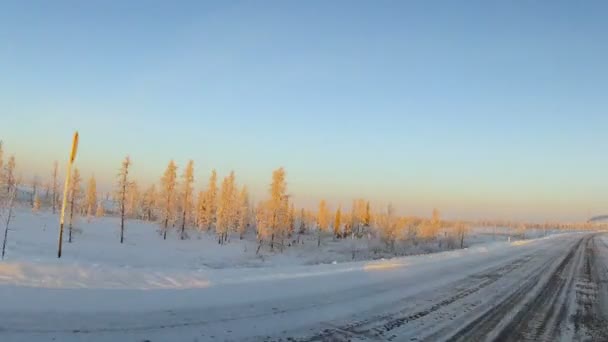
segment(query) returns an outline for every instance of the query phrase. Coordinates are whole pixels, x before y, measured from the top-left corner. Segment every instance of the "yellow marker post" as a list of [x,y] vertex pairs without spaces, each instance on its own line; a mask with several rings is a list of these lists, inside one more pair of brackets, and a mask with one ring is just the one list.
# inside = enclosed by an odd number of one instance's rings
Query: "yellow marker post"
[[78,146],[78,142],[79,136],[77,130],[73,137],[73,141],[70,156],[66,173],[62,203],[60,218],[60,226],[58,248],[58,258],[61,258],[62,250],[62,243],[64,223],[65,210],[67,202],[67,196],[70,179],[71,175],[72,165],[75,159],[77,151]]

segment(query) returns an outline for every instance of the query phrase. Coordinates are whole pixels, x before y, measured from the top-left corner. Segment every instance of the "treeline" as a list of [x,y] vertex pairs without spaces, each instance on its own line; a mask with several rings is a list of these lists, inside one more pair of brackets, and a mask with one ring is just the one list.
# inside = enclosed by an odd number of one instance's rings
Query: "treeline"
[[[437,243],[442,248],[464,248],[465,237],[471,226],[493,226],[510,227],[515,230],[538,229],[597,229],[598,224],[562,224],[558,223],[530,224],[494,221],[483,221],[471,222],[442,220],[439,210],[434,209],[430,218],[408,217],[397,215],[392,205],[375,210],[366,199],[354,199],[350,208],[338,207],[332,210],[325,200],[321,200],[316,210],[297,208],[288,190],[285,170],[281,167],[273,172],[265,199],[255,204],[251,202],[247,186],[238,182],[235,172],[231,172],[220,180],[216,171],[212,170],[205,187],[197,191],[194,189],[195,165],[191,159],[181,171],[172,159],[156,183],[143,187],[131,177],[132,160],[127,156],[119,166],[113,193],[100,196],[94,174],[84,181],[77,167],[73,170],[67,193],[68,242],[72,240],[72,233],[75,216],[83,216],[91,218],[112,214],[120,217],[120,243],[125,241],[126,219],[139,219],[158,223],[158,232],[162,239],[167,239],[170,233],[183,240],[190,238],[190,234],[215,234],[218,244],[222,245],[234,238],[242,239],[248,234],[254,234],[258,244],[258,252],[266,245],[271,252],[304,242],[303,237],[313,235],[318,246],[325,239],[380,239],[388,250],[395,250],[397,243]],[[47,206],[54,214],[60,209],[62,185],[58,172],[58,164],[54,161],[48,180],[43,184],[37,176],[27,183],[15,176],[16,160],[12,154],[4,164],[3,147],[0,142],[0,184],[6,197],[19,184],[29,183],[28,197],[19,200],[28,202],[34,211]]]

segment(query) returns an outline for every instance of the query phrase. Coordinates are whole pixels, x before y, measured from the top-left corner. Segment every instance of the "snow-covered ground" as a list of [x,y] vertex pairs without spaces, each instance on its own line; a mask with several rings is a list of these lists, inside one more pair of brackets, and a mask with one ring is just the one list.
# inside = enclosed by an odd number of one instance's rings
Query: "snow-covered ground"
[[[19,209],[9,236],[7,256],[0,266],[0,341],[146,341],[275,340],[291,338],[305,340],[324,340],[391,339],[402,340],[404,336],[439,340],[462,333],[464,337],[475,336],[459,329],[469,326],[494,305],[499,305],[525,287],[527,293],[540,292],[567,259],[574,275],[584,259],[580,241],[589,234],[555,234],[537,239],[508,241],[508,232],[494,232],[493,228],[473,230],[467,249],[388,259],[350,262],[352,247],[349,241],[327,241],[319,248],[313,235],[302,245],[287,248],[284,253],[264,251],[262,257],[255,256],[255,241],[232,239],[226,246],[218,246],[213,236],[191,234],[191,239],[182,242],[172,235],[165,242],[155,231],[156,225],[129,220],[126,243],[121,245],[118,239],[117,219],[113,218],[94,219],[77,225],[83,231],[74,235],[74,243],[65,243],[62,260],[56,259],[57,235],[56,216],[46,213],[33,214]],[[489,332],[496,333],[505,322],[498,320],[483,325]],[[523,305],[530,299],[523,295],[512,306]],[[606,242],[599,239],[586,239],[586,244]],[[364,254],[362,245],[360,255],[373,258],[376,254]]]

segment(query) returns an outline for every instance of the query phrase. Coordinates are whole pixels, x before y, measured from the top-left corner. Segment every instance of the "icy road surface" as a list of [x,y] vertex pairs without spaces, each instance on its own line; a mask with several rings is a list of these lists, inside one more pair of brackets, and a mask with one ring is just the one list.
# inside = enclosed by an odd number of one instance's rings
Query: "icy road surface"
[[[192,273],[192,287],[173,289],[143,289],[134,283],[142,279],[153,279],[133,271],[134,288],[124,288],[127,275],[116,273],[121,286],[105,288],[90,286],[62,288],[62,284],[93,277],[101,284],[111,284],[112,271],[102,269],[92,273],[72,274],[61,269],[51,269],[46,275],[44,265],[6,264],[0,266],[0,341],[375,341],[608,341],[608,237],[604,234],[565,234],[526,242],[496,244],[467,250],[373,262],[277,268],[237,269],[201,274]],[[189,275],[185,273],[178,276],[182,284]]]

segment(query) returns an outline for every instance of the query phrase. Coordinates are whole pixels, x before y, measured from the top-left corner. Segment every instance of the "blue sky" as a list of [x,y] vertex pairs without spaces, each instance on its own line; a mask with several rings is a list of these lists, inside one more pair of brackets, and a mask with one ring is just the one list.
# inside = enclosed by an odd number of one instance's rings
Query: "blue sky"
[[182,165],[194,158],[199,182],[204,183],[212,167],[222,175],[235,169],[238,179],[252,187],[256,200],[263,198],[273,168],[285,166],[291,191],[300,205],[312,206],[321,198],[349,207],[353,197],[367,197],[379,206],[391,201],[404,214],[427,215],[436,206],[449,218],[580,219],[608,211],[608,95],[608,3],[601,1],[458,1],[175,1],[4,1],[0,3],[0,136],[8,153],[16,153],[23,177],[48,177],[53,160],[65,161],[71,133],[76,128],[82,134],[78,165],[86,176],[94,172],[108,190],[122,158],[128,153],[134,161],[134,174],[142,184],[157,181],[170,158]]

